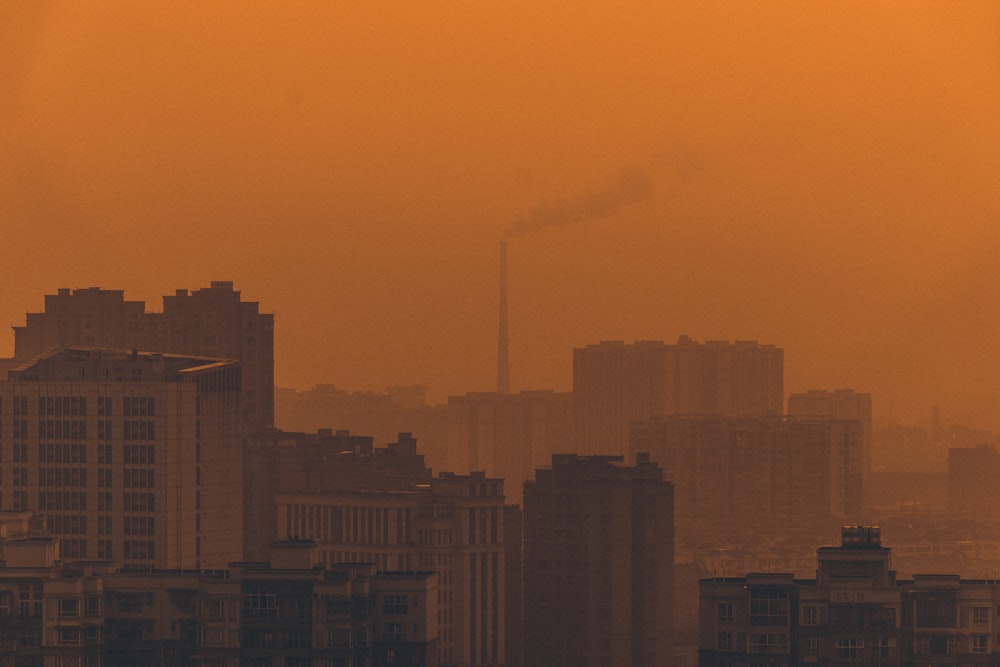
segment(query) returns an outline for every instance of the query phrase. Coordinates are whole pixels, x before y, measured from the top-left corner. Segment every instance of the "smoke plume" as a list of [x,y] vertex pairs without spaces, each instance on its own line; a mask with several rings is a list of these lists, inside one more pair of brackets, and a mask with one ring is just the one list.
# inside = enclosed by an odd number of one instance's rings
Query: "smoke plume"
[[651,185],[649,175],[643,169],[633,168],[624,171],[611,183],[603,189],[572,201],[559,201],[552,203],[544,203],[513,224],[505,233],[505,238],[523,235],[549,227],[569,225],[607,214],[625,205],[640,201],[646,197],[650,190]]

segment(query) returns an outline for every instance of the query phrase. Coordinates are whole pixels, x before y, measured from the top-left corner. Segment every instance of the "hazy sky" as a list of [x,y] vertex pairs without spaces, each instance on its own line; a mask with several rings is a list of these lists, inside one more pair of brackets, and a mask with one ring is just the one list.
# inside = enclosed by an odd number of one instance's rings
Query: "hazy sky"
[[[0,7],[0,322],[17,325],[58,287],[114,287],[159,309],[161,295],[226,279],[276,316],[276,381],[284,387],[330,382],[351,390],[423,381],[435,397],[494,387],[498,240],[512,227],[550,218],[566,222],[510,238],[511,359],[513,388],[569,388],[572,347],[607,339],[755,339],[785,347],[786,390],[847,387],[874,393],[876,420],[923,421],[937,402],[945,419],[1000,428],[1000,4],[993,2],[635,2],[315,2],[44,2],[8,0]],[[0,356],[12,354],[13,335],[0,335]]]

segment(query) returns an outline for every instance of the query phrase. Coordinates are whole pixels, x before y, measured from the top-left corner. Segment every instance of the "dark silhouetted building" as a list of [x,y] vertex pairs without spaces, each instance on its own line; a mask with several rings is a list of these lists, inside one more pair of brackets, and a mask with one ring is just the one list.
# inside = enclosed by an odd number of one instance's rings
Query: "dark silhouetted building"
[[45,310],[40,313],[27,313],[25,327],[15,327],[15,354],[13,363],[5,364],[8,369],[61,346],[101,347],[239,360],[242,376],[242,413],[250,431],[274,426],[274,346],[273,315],[260,313],[258,302],[243,301],[231,281],[213,281],[210,287],[192,291],[178,289],[173,296],[163,296],[163,310],[159,313],[146,313],[144,302],[124,301],[124,291],[93,288],[71,290],[59,289],[56,295],[45,295]]
[[795,579],[789,574],[748,574],[744,577],[705,579],[700,584],[700,664],[706,667],[764,663],[775,665],[972,665],[984,667],[995,664],[1000,657],[997,634],[1000,629],[1000,586],[995,579],[967,580],[953,574],[914,574],[912,580],[898,581],[890,563],[890,549],[882,546],[877,527],[850,526],[843,528],[841,546],[819,548],[816,579]]
[[622,457],[555,455],[550,468],[537,470],[535,478],[524,485],[524,664],[533,667],[602,666],[652,666],[673,664],[673,487],[663,480],[661,469],[640,455],[635,466],[623,466]]
[[437,631],[437,575],[431,572],[376,572],[372,564],[344,564],[324,568],[315,558],[315,545],[309,540],[287,540],[273,545],[270,561],[234,563],[223,569],[126,571],[107,561],[59,561],[58,538],[33,538],[7,541],[4,564],[0,565],[0,666],[61,665],[112,667],[154,666],[232,667],[239,666],[330,667],[435,666]]
[[761,345],[754,341],[711,341],[699,344],[683,335],[675,345],[657,341],[637,341],[629,345],[619,341],[608,341],[573,350],[573,392],[575,423],[575,451],[587,454],[613,453],[624,455],[628,450],[629,426],[632,421],[644,421],[656,416],[694,414],[744,416],[781,415],[783,410],[783,349],[770,345]]
[[380,570],[430,570],[438,572],[440,627],[437,660],[441,665],[492,666],[504,664],[505,579],[504,516],[503,479],[488,478],[482,472],[465,475],[442,473],[428,481],[398,489],[329,486],[278,493],[276,500],[278,534],[315,538],[323,563],[372,562]]

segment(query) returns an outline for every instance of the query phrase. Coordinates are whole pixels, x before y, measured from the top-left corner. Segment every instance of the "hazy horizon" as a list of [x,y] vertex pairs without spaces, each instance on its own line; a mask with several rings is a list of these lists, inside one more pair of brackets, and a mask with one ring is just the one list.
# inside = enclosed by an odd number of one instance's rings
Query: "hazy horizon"
[[[12,2],[0,10],[0,211],[6,255],[0,271],[0,322],[19,327],[59,287],[119,289],[158,312],[162,296],[225,279],[275,317],[275,385],[300,389],[326,382],[351,391],[422,382],[433,399],[496,387],[498,242],[508,236],[512,389],[570,389],[573,348],[604,340],[751,339],[785,348],[785,391],[846,388],[872,393],[876,422],[927,423],[936,403],[944,420],[999,430],[1000,274],[989,269],[1000,246],[1000,124],[1000,6],[993,3],[640,3],[626,8],[561,2],[546,7],[303,3],[293,6],[179,3],[156,5]],[[0,357],[13,354],[13,334],[0,334]]]

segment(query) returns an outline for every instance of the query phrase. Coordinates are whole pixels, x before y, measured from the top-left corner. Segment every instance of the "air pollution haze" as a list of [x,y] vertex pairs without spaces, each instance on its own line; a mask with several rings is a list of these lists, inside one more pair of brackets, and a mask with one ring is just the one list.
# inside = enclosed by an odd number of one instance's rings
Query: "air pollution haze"
[[[510,357],[517,371],[512,389],[570,387],[573,348],[606,339],[754,339],[785,348],[785,391],[846,387],[873,393],[876,421],[927,422],[936,403],[943,419],[1000,429],[998,221],[1000,217],[1000,6],[991,2],[695,2],[473,4],[364,2],[243,3],[15,2],[0,3],[0,321],[17,327],[59,287],[125,289],[127,298],[157,305],[162,295],[224,279],[276,316],[276,384],[292,388],[330,382],[349,391],[424,382],[433,400],[495,386],[498,239],[510,236]],[[0,336],[0,357],[12,354],[13,335]]]

